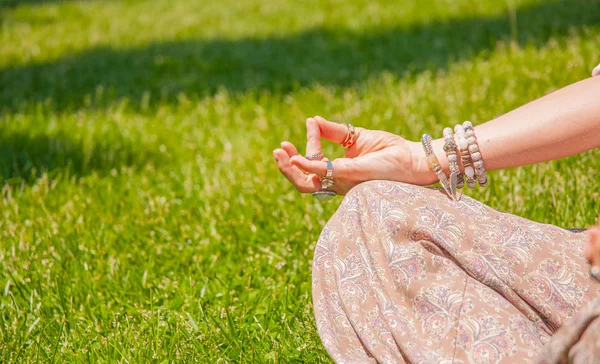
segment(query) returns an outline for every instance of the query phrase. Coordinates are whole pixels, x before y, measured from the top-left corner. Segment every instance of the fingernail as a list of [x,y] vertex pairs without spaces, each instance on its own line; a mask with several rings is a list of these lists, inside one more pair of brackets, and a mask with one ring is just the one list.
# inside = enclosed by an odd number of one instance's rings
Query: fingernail
[[592,72],[592,77],[600,75],[600,65],[599,65],[595,67]]

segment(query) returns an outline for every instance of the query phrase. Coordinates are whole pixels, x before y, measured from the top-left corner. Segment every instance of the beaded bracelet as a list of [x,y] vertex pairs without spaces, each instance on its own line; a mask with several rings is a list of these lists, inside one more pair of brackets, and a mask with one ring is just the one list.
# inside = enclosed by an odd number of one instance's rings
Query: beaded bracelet
[[472,124],[470,121],[466,121],[462,124],[465,131],[465,136],[468,144],[468,148],[470,155],[474,168],[475,175],[480,186],[483,187],[487,186],[488,181],[484,166],[483,160],[482,158]]
[[[447,127],[443,131],[443,135],[445,143],[443,148],[449,161],[450,172],[449,182],[450,180],[450,187],[452,195],[455,200],[457,199],[456,191],[457,187],[461,188],[464,183],[462,177],[458,178],[461,176],[458,161],[457,154],[457,146],[454,141],[452,129]],[[459,181],[462,182],[460,187],[459,187]]]
[[424,134],[421,139],[422,145],[425,151],[429,168],[435,172],[439,180],[441,185],[449,196],[454,199],[455,199],[454,195],[451,190],[449,181],[447,177],[443,171],[438,160],[433,151],[432,144],[432,138],[429,134]]
[[460,150],[462,164],[464,168],[464,175],[465,173],[467,183],[470,188],[475,188],[477,183],[475,177],[475,172],[471,164],[471,158],[468,147],[468,143],[465,137],[465,132],[463,127],[461,124],[457,124],[454,129],[457,137]]

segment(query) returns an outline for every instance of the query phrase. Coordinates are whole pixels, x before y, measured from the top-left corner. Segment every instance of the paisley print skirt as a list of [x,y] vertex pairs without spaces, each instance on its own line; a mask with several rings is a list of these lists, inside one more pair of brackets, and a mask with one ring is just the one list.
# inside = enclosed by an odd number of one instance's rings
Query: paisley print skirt
[[[600,292],[599,285],[589,278],[589,265],[583,255],[585,235],[500,212],[466,196],[455,202],[436,189],[386,181],[371,181],[359,185],[350,191],[321,234],[315,252],[313,267],[313,302],[318,332],[329,354],[338,363],[378,362],[385,363],[477,363],[555,361],[580,353],[582,359],[590,351],[562,349],[569,340],[577,342],[588,333],[592,341],[599,336],[590,334],[593,320],[587,320],[592,310],[575,315],[591,303]],[[554,344],[553,351],[546,348],[552,339]]]

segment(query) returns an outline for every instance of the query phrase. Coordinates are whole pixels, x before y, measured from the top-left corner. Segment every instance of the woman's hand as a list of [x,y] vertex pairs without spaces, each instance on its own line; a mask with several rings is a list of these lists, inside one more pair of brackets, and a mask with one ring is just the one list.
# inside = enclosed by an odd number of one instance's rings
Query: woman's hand
[[585,255],[588,260],[592,266],[600,266],[600,216],[598,219],[598,225],[591,228],[586,231],[587,237],[587,243],[585,247]]
[[[420,143],[408,141],[399,136],[382,131],[370,130],[356,127],[356,141],[347,151],[344,157],[333,160],[333,179],[336,185],[330,189],[342,195],[356,185],[365,181],[379,179],[399,181],[421,185],[430,184],[436,182],[436,175],[427,168],[423,150]],[[300,192],[313,192],[321,189],[321,184],[319,176],[325,176],[327,169],[325,160],[309,160],[299,154],[295,146],[288,142],[283,142],[280,149],[274,150],[274,156],[282,173]],[[313,155],[321,153],[321,137],[336,143],[340,143],[346,138],[347,128],[342,124],[330,122],[319,116],[306,120],[307,132],[307,142],[306,155]]]

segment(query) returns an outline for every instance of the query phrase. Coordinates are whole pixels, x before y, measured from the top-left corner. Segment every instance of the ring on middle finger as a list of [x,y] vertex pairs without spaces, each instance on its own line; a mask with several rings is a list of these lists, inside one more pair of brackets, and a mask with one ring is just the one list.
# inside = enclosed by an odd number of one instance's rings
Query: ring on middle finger
[[332,179],[324,178],[321,181],[321,188],[322,190],[326,190],[330,188],[335,186],[335,184],[333,180]]
[[333,165],[331,161],[329,160],[327,160],[326,163],[326,167],[327,169],[326,174],[324,178],[327,179],[332,179],[333,177]]
[[327,169],[326,174],[324,177],[320,177],[322,185],[322,189],[324,190],[334,186],[336,184],[333,180],[333,165],[331,161],[327,160],[326,163]]

